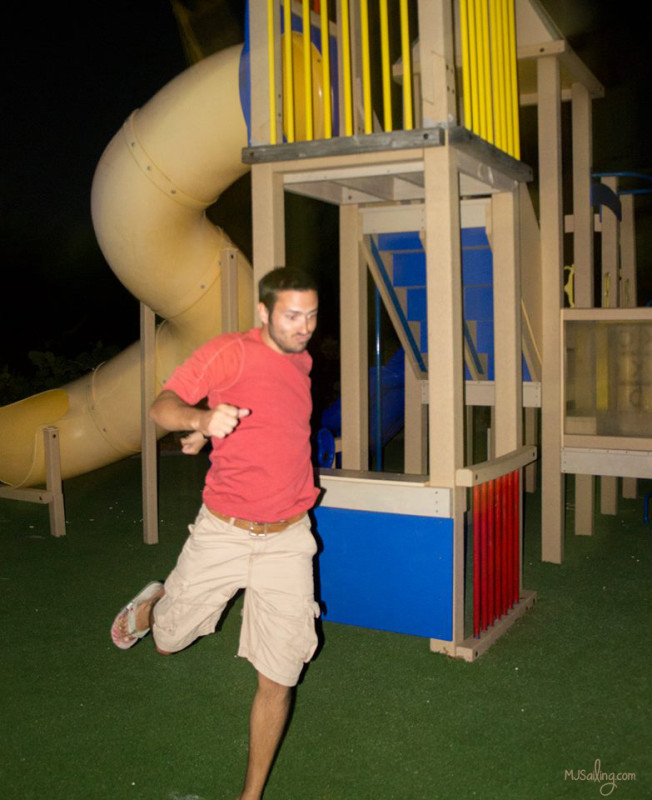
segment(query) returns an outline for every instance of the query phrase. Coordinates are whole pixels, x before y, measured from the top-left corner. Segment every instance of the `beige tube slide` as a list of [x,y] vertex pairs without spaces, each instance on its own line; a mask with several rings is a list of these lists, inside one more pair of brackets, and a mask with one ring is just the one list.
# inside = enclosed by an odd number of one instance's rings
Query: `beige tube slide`
[[[221,331],[220,277],[222,253],[234,246],[225,234],[209,221],[204,213],[223,191],[248,169],[241,161],[241,150],[247,143],[246,125],[240,106],[238,73],[241,45],[220,52],[197,63],[169,83],[144,106],[132,114],[105,149],[94,175],[91,197],[91,214],[98,241],[106,260],[122,283],[137,299],[151,307],[164,322],[157,329],[156,377],[159,386],[193,349]],[[63,479],[76,476],[139,452],[141,440],[139,347],[136,343],[88,375],[65,386],[0,408],[0,481],[15,487],[29,487],[46,481],[42,431],[45,426],[58,426]],[[238,258],[238,315],[244,328],[252,325],[253,272],[243,258]]]

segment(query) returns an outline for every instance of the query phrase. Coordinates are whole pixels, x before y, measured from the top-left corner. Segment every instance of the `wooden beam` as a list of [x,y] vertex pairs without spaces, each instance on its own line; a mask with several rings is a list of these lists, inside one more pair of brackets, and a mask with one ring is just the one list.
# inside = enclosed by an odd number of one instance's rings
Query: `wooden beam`
[[538,92],[539,96],[538,121],[542,290],[542,352],[543,356],[542,375],[542,560],[561,564],[564,554],[564,480],[560,470],[561,444],[563,418],[561,400],[562,388],[560,312],[562,305],[563,279],[563,224],[560,79],[559,64],[554,55],[538,59]]
[[519,203],[518,194],[511,192],[494,195],[492,199],[492,229],[495,351],[500,354],[495,363],[495,404],[496,416],[495,439],[496,454],[500,456],[519,447],[523,441],[522,418],[523,399],[522,392],[522,357],[521,314]]
[[140,367],[141,389],[141,473],[143,516],[143,541],[147,544],[155,544],[159,542],[158,529],[158,469],[157,458],[158,454],[156,424],[149,418],[149,410],[156,396],[156,327],[155,312],[144,303],[140,303]]
[[340,361],[341,379],[342,469],[368,470],[369,444],[369,404],[367,334],[367,272],[360,255],[361,237],[361,220],[358,206],[341,206],[340,211],[340,335],[342,344]]

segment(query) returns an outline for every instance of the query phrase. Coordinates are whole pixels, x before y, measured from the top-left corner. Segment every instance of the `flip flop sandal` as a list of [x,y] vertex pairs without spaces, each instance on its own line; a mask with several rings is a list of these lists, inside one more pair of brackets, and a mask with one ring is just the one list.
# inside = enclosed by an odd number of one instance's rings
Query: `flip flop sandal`
[[[125,650],[130,648],[150,631],[150,627],[140,631],[136,627],[136,611],[138,606],[154,597],[163,587],[162,583],[156,581],[150,583],[123,608],[114,619],[111,629],[111,638],[115,646]],[[120,624],[126,618],[126,628],[122,628]]]

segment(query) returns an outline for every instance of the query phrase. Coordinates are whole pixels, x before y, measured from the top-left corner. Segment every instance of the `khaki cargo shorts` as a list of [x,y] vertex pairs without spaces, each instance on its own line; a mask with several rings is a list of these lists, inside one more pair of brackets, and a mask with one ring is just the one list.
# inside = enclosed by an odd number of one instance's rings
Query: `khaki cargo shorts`
[[206,507],[202,506],[174,569],[165,583],[166,595],[155,605],[153,633],[157,648],[169,652],[176,652],[190,645],[197,637],[213,633],[227,602],[241,589],[246,589],[238,655],[250,661],[257,671],[279,684],[293,687],[297,682],[304,664],[310,660],[317,646],[315,618],[319,616],[319,608],[314,599],[313,559],[317,549],[308,515],[281,532],[256,535],[216,518]]

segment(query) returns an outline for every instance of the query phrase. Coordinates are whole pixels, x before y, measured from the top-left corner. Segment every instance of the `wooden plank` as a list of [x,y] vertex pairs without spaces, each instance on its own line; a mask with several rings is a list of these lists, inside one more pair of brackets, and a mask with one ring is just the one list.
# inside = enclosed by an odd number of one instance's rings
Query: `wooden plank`
[[[589,308],[594,307],[594,246],[593,211],[591,193],[591,174],[593,162],[592,100],[588,90],[582,83],[574,83],[572,87],[572,143],[573,165],[573,241],[574,263],[574,302],[576,307]],[[577,475],[575,479],[575,535],[592,535],[593,531],[595,499],[595,477]]]
[[621,287],[620,291],[621,307],[637,307],[637,270],[636,247],[635,214],[635,200],[634,195],[621,195],[622,216],[620,237],[621,257]]
[[253,257],[254,295],[252,299],[254,306],[254,319],[257,319],[258,294],[257,289],[259,280],[271,270],[285,265],[285,233],[283,177],[277,170],[277,165],[263,164],[252,167],[252,203]]
[[455,84],[456,75],[455,64],[452,4],[447,0],[418,0],[419,36],[418,46],[420,73],[421,99],[421,124],[425,127],[430,127],[439,123],[457,122],[457,104]]
[[141,392],[141,474],[143,517],[143,541],[147,544],[155,544],[159,542],[158,529],[158,476],[157,453],[157,436],[155,423],[149,418],[149,410],[156,396],[156,331],[155,312],[146,304],[140,303],[140,370]]
[[41,504],[50,504],[52,500],[52,494],[47,490],[35,488],[15,488],[7,486],[0,486],[0,498],[16,500]]
[[422,401],[421,380],[415,372],[410,362],[406,360],[405,367],[405,431],[404,454],[404,471],[409,474],[424,474],[427,470],[427,406]]
[[341,206],[340,211],[340,335],[342,344],[340,361],[341,379],[341,395],[342,465],[343,469],[368,470],[369,444],[369,404],[367,336],[367,274],[360,255],[361,221],[358,206]]
[[221,329],[222,333],[239,331],[238,308],[238,265],[239,251],[235,248],[226,248],[222,251],[220,276],[221,284],[221,292],[220,296],[222,324]]
[[537,459],[537,447],[530,445],[525,445],[513,451],[484,462],[456,470],[456,485],[469,488],[479,484],[485,483],[522,468]]
[[564,554],[564,483],[560,468],[562,424],[562,383],[560,310],[562,306],[563,230],[562,197],[561,110],[559,64],[554,56],[547,56],[537,60],[538,92],[539,96],[538,121],[542,289],[542,428],[541,432],[542,452],[542,560],[561,564]]
[[48,426],[43,429],[46,478],[46,486],[51,498],[49,505],[50,530],[52,535],[56,537],[64,536],[66,532],[64,502],[62,486],[59,431],[55,426]]
[[522,419],[523,396],[522,387],[522,355],[521,314],[519,206],[517,193],[500,193],[492,197],[492,235],[494,290],[494,325],[495,349],[500,355],[495,364],[495,404],[496,416],[495,439],[496,454],[499,456],[512,451],[521,445],[523,440]]
[[449,147],[424,152],[424,171],[427,201],[425,212],[426,279],[429,299],[427,314],[428,339],[429,409],[429,470],[433,486],[455,486],[455,470],[463,465],[464,454],[463,439],[464,406],[463,397],[463,334],[461,271],[459,189],[455,155]]

